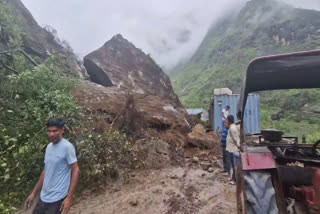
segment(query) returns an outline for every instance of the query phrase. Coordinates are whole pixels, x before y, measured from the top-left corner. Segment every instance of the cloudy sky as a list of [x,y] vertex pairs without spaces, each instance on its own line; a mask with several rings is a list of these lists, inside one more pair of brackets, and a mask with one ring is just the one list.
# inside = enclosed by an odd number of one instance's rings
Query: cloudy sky
[[[79,56],[83,56],[100,47],[114,35],[120,33],[137,47],[148,53],[162,66],[166,68],[170,68],[183,59],[191,55],[197,48],[207,31],[211,23],[216,20],[228,11],[236,7],[240,7],[247,0],[225,0],[221,1],[215,0],[140,0],[133,1],[129,0],[66,0],[21,0],[31,12],[41,26],[49,25],[53,27],[57,30],[60,37],[68,41]],[[294,6],[320,10],[320,0],[284,0],[288,2],[296,5]]]

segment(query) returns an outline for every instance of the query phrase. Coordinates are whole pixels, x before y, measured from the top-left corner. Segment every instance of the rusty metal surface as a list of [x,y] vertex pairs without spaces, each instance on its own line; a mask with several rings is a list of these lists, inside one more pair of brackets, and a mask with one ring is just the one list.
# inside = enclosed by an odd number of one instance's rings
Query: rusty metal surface
[[245,170],[255,170],[268,169],[272,169],[276,168],[276,164],[271,152],[253,153],[249,152],[251,153],[241,153],[241,157],[242,169]]

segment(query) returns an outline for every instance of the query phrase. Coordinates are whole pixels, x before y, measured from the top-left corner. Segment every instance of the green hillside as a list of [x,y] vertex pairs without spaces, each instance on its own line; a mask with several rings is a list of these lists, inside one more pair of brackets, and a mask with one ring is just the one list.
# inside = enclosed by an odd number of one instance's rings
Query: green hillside
[[[208,104],[213,94],[214,88],[225,87],[232,89],[234,93],[239,93],[242,81],[248,64],[253,58],[261,56],[290,52],[309,50],[320,48],[320,12],[312,10],[296,9],[279,1],[269,0],[251,0],[239,11],[226,16],[211,27],[199,48],[189,62],[185,65],[172,72],[171,77],[174,87],[181,100],[186,107],[203,107],[208,108]],[[312,89],[314,90],[297,90],[266,92],[262,93],[262,128],[272,127],[280,129],[290,134],[299,135],[311,133],[314,138],[320,127],[319,111],[320,105],[320,90]]]

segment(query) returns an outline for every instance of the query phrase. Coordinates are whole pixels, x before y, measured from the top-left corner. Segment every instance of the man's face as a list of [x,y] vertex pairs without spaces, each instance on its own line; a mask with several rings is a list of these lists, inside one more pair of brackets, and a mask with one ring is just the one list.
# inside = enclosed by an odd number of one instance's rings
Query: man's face
[[226,107],[226,110],[229,111],[230,107]]
[[62,138],[62,136],[64,132],[64,128],[60,128],[53,126],[52,127],[48,127],[48,134],[49,142],[51,142],[55,144],[59,142]]

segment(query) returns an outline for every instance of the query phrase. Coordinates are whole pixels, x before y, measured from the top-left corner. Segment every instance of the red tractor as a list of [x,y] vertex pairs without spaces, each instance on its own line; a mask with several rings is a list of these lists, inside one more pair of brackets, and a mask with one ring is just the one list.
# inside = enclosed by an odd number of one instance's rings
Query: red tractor
[[238,107],[238,117],[241,122],[240,127],[240,159],[237,169],[237,191],[238,213],[259,214],[290,213],[295,214],[320,214],[320,140],[311,144],[299,144],[297,138],[283,136],[282,132],[275,130],[263,130],[258,134],[254,136],[246,136],[243,124],[244,114],[247,98],[249,93],[268,90],[289,89],[301,89],[320,88],[320,50],[271,56],[258,58],[254,60],[249,64]]

